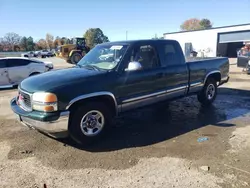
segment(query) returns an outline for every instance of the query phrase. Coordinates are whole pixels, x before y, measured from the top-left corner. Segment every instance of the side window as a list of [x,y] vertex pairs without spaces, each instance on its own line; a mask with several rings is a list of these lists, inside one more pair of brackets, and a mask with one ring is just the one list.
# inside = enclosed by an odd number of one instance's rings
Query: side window
[[7,64],[8,67],[12,67],[25,66],[29,64],[31,62],[29,60],[19,59],[8,59]]
[[0,68],[6,68],[6,60],[0,60]]
[[142,45],[144,46],[139,46],[135,48],[132,52],[130,60],[132,61],[136,61],[141,63],[143,69],[145,70],[155,68],[159,66],[159,63],[157,53],[154,47],[150,45]]
[[69,51],[69,49],[68,48],[64,48],[64,53],[68,53]]
[[164,61],[165,61],[167,66],[176,65],[182,64],[182,62],[180,56],[178,52],[178,48],[177,50],[176,47],[174,44],[165,44],[164,47]]

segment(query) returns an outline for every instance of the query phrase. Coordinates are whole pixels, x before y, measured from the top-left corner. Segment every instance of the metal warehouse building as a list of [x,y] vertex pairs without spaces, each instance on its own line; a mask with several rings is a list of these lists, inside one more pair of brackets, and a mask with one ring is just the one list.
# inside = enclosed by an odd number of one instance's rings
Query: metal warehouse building
[[237,50],[244,46],[245,43],[250,41],[250,22],[249,24],[233,25],[232,26],[218,27],[204,30],[186,31],[177,32],[169,33],[165,33],[164,36],[165,39],[172,39],[177,40],[180,44],[185,54],[185,56],[189,56],[191,51],[195,51],[198,52],[198,56],[214,57],[217,56],[233,57],[237,57]]

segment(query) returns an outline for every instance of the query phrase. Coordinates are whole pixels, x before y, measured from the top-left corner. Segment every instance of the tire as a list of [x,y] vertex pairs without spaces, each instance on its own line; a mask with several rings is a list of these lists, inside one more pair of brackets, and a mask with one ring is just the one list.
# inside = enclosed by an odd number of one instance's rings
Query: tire
[[[72,139],[76,142],[82,145],[87,146],[97,143],[105,134],[109,128],[111,124],[112,119],[112,115],[111,112],[104,103],[98,102],[88,102],[82,106],[78,107],[77,108],[72,110],[71,113],[72,113],[69,125],[69,134]],[[89,124],[86,124],[87,122],[91,124],[91,122],[90,118],[88,121],[87,116],[88,116],[93,119],[92,120],[93,125]],[[94,123],[97,121],[99,122],[99,126],[98,126]],[[98,114],[99,119],[95,119]],[[83,125],[84,125],[83,121],[87,121],[83,127]]]
[[205,84],[203,88],[199,94],[197,96],[198,100],[202,105],[206,106],[210,106],[213,102],[215,99],[217,95],[217,86],[216,81],[212,78],[208,78],[208,79]]
[[70,60],[72,64],[76,64],[80,61],[82,57],[81,54],[77,53],[73,53],[71,57],[70,56]]

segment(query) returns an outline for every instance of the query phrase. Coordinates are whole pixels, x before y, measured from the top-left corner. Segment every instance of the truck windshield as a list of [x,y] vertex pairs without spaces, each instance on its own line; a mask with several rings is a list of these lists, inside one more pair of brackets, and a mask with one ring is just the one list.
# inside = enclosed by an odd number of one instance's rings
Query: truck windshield
[[77,64],[78,65],[82,67],[85,66],[89,66],[91,65],[99,68],[102,69],[110,70],[114,68],[120,61],[123,57],[128,47],[128,45],[100,45],[98,46],[97,46],[87,53]]

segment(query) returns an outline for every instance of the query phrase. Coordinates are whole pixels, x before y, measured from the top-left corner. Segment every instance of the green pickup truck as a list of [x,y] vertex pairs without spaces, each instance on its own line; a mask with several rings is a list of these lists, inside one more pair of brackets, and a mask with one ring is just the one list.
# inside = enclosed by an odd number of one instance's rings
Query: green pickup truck
[[75,67],[48,72],[25,79],[20,83],[17,96],[11,100],[11,108],[17,115],[20,121],[29,127],[50,135],[56,137],[62,137],[69,136],[79,143],[86,144],[96,142],[108,129],[113,118],[123,112],[137,108],[169,100],[173,100],[191,95],[197,95],[198,100],[204,105],[210,105],[216,97],[218,86],[229,81],[229,62],[228,58],[211,58],[186,62],[181,48],[178,42],[174,40],[135,40],[131,41],[112,42],[100,44],[95,47],[85,56],[81,59]]

